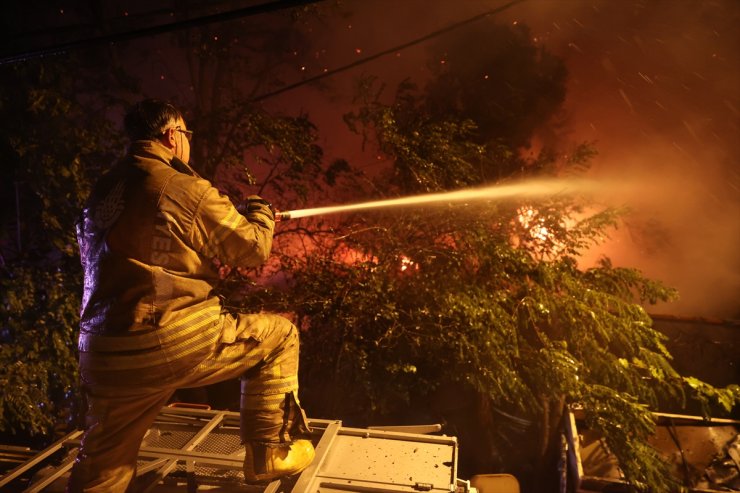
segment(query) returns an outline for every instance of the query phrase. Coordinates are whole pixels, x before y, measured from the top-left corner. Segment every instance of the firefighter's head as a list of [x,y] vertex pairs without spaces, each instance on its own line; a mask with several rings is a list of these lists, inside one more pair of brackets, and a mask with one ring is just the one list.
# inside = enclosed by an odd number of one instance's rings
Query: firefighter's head
[[188,130],[181,112],[169,103],[153,99],[146,99],[134,105],[127,114],[124,121],[127,134],[132,141],[141,140],[156,140],[172,150],[176,157],[187,163],[190,156],[190,140],[192,136],[192,131]]

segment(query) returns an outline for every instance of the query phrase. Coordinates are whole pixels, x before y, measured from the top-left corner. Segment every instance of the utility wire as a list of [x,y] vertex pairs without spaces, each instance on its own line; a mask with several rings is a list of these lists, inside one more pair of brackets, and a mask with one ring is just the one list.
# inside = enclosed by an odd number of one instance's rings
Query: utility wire
[[[254,6],[192,19],[120,33],[74,41],[51,47],[8,56],[0,58],[0,65],[22,61],[33,58],[53,55],[88,46],[107,43],[111,43],[183,29],[194,27],[211,23],[232,20],[236,18],[256,15],[318,2],[323,0],[277,0],[277,1],[261,4]],[[476,15],[402,44],[385,50],[343,66],[322,73],[253,98],[252,102],[258,102],[348,70],[392,53],[397,52],[490,16],[504,11],[526,0],[513,0],[499,7]]]
[[304,5],[318,2],[323,0],[278,0],[234,10],[175,22],[169,24],[153,26],[124,32],[77,40],[45,48],[3,56],[0,60],[0,65],[28,60],[34,58],[55,55],[81,48],[103,44],[109,44],[141,37],[155,35],[217,22],[222,22],[244,17],[298,7]]
[[426,41],[432,38],[449,32],[492,15],[502,12],[517,4],[526,0],[514,0],[497,8],[482,13],[467,19],[450,25],[421,37],[412,40],[392,48],[385,50],[343,66],[324,72],[320,74],[283,87],[274,91],[269,92],[256,97],[251,101],[258,102],[294,89],[303,85],[315,82],[322,79],[350,69],[392,53]]

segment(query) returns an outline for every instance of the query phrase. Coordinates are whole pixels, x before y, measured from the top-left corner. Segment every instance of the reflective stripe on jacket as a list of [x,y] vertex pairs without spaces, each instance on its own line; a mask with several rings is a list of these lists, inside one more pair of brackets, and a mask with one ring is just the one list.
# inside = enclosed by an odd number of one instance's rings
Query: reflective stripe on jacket
[[167,380],[196,366],[220,338],[224,323],[234,323],[232,317],[223,317],[220,299],[212,293],[219,279],[212,263],[214,257],[231,266],[252,267],[265,263],[271,249],[274,221],[268,205],[258,206],[245,217],[207,181],[199,177],[157,141],[139,141],[132,144],[128,155],[96,184],[83,212],[78,229],[78,238],[85,277],[79,341],[81,372],[85,381],[127,384]]

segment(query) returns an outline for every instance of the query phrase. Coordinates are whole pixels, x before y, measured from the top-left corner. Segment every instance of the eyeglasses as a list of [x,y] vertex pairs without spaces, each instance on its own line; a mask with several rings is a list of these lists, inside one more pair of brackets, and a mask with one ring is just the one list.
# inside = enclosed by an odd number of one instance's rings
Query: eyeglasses
[[188,130],[177,128],[174,129],[176,130],[184,134],[185,134],[186,138],[187,138],[188,142],[191,142],[193,137],[193,131],[189,130]]

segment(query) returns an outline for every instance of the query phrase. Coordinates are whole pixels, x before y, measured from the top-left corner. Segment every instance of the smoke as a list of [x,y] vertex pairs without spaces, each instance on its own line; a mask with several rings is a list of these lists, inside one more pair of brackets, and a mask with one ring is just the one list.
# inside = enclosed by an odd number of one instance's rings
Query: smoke
[[[738,173],[740,122],[740,64],[736,53],[740,45],[740,2],[733,0],[562,0],[525,0],[495,17],[502,22],[528,24],[536,43],[565,59],[569,72],[568,92],[562,124],[542,134],[546,144],[592,142],[599,153],[593,163],[592,176],[611,182],[628,182],[639,192],[610,197],[614,201],[633,210],[609,242],[591,252],[584,262],[606,254],[618,265],[632,267],[679,290],[681,301],[648,309],[654,312],[691,316],[740,318],[740,177]],[[380,0],[372,2],[347,1],[343,5],[348,15],[339,22],[314,31],[318,59],[328,67],[339,66],[366,54],[372,54],[502,5],[499,0],[467,0],[463,2],[436,0],[393,2]],[[352,81],[362,74],[378,75],[392,95],[394,84],[408,77],[421,84],[429,74],[426,48],[417,45],[326,82],[331,90],[318,97],[314,88],[297,91],[275,102],[275,106],[286,109],[300,107],[318,121],[323,134],[332,136],[324,142],[327,154],[347,157],[371,170],[376,164],[375,157],[360,151],[358,136],[347,134],[340,117],[352,95]]]
[[599,256],[606,255],[618,265],[638,268],[647,275],[679,289],[680,301],[649,308],[653,312],[692,316],[737,318],[740,271],[739,243],[740,206],[734,195],[722,196],[723,188],[727,184],[725,171],[709,159],[699,162],[680,161],[675,155],[675,147],[669,143],[654,142],[651,146],[630,148],[622,152],[614,151],[599,160],[594,175],[606,182],[627,184],[612,195],[603,198],[610,204],[628,206],[630,211],[619,228],[606,243],[590,252],[583,260],[585,265],[591,263]]
[[590,255],[609,255],[616,264],[638,268],[648,275],[679,289],[680,301],[650,309],[680,315],[737,318],[740,314],[740,179],[737,169],[740,151],[736,137],[740,136],[738,93],[740,70],[736,50],[740,45],[740,35],[735,28],[740,17],[740,4],[732,1],[698,2],[693,1],[617,2],[542,2],[530,2],[519,13],[524,22],[529,22],[550,49],[565,57],[571,74],[567,105],[569,139],[593,141],[600,154],[594,161],[593,175],[611,181],[625,181],[632,184],[633,193],[612,198],[633,210],[612,240]]

